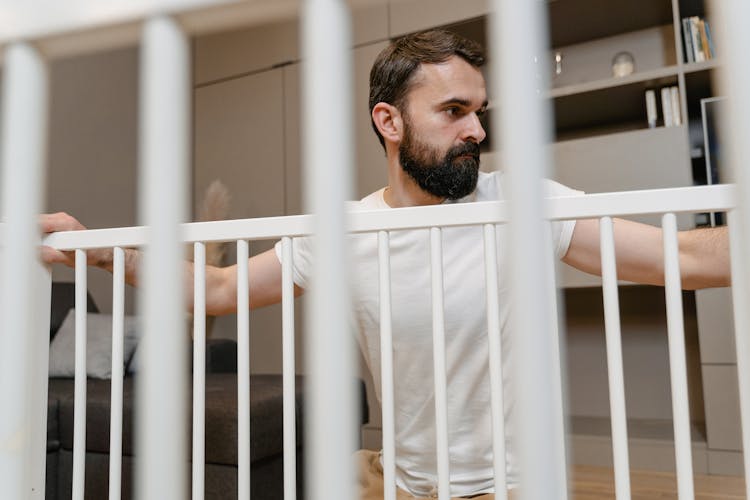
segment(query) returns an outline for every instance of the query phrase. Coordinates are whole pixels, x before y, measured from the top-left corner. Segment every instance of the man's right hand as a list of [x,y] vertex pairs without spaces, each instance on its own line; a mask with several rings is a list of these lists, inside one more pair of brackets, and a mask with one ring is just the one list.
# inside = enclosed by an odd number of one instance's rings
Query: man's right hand
[[[54,232],[84,230],[87,228],[75,218],[67,213],[61,212],[51,214],[44,214],[39,217],[39,221],[41,232],[46,235]],[[62,251],[46,246],[42,246],[41,251],[41,255],[42,261],[46,264],[60,263],[70,267],[75,267],[75,254],[71,251]],[[111,264],[112,256],[112,251],[109,249],[87,250],[87,264],[106,268],[108,264]]]

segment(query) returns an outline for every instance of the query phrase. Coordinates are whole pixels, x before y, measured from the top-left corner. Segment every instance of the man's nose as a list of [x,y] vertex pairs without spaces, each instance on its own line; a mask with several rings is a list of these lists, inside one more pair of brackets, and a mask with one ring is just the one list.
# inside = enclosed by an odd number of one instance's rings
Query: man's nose
[[467,115],[467,122],[463,139],[465,141],[470,141],[480,143],[485,139],[486,133],[477,114],[475,113],[471,113]]

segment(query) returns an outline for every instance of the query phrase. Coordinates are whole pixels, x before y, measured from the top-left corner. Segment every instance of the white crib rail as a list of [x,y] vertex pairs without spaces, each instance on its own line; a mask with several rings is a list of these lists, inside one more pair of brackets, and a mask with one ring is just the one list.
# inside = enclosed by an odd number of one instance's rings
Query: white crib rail
[[[141,35],[131,26],[143,20],[141,207],[147,227],[56,234],[45,239],[45,245],[77,252],[77,346],[83,351],[86,249],[148,246],[144,264],[142,309],[145,321],[143,390],[139,391],[137,448],[141,450],[136,473],[138,498],[185,498],[183,399],[185,358],[181,350],[181,287],[180,242],[244,241],[239,245],[243,287],[247,286],[247,241],[282,237],[284,255],[291,256],[291,237],[317,233],[310,348],[312,370],[307,457],[313,498],[351,499],[353,419],[353,390],[347,383],[351,370],[351,356],[338,354],[347,341],[346,273],[339,272],[345,259],[343,200],[347,198],[350,158],[350,77],[347,9],[341,0],[309,0],[304,18],[306,134],[307,196],[313,216],[177,225],[183,219],[188,143],[188,51],[183,25],[224,26],[296,7],[296,2],[195,0],[117,1],[109,9],[64,9],[59,1],[45,0],[44,4],[19,2],[14,26],[0,34],[0,43],[8,43],[4,59],[2,211],[11,237],[3,238],[1,310],[4,330],[0,336],[0,481],[7,499],[41,498],[44,490],[47,343],[44,314],[37,320],[31,307],[36,293],[48,300],[49,281],[37,283],[35,214],[41,210],[47,83],[44,62],[32,44],[15,40],[32,40],[48,53],[71,53],[95,49],[103,37],[88,33],[112,22],[127,39]],[[671,368],[680,499],[692,498],[689,425],[679,291],[674,213],[733,210],[736,205],[734,188],[724,186],[586,196],[551,200],[543,207],[538,180],[544,173],[545,110],[530,84],[536,73],[531,59],[544,51],[539,2],[497,2],[493,9],[501,14],[492,42],[512,78],[495,78],[504,108],[502,133],[509,163],[520,170],[511,172],[512,201],[352,214],[347,227],[356,233],[430,227],[433,238],[433,264],[440,264],[440,227],[512,223],[514,264],[524,277],[513,278],[517,311],[538,300],[538,291],[550,288],[543,270],[542,218],[558,220],[649,213],[664,214]],[[542,356],[546,372],[519,373],[538,392],[551,398],[522,399],[519,424],[523,498],[566,498],[562,434],[554,416],[560,414],[559,379],[553,345]],[[742,169],[739,185],[741,211],[729,214],[738,235],[732,239],[738,333],[750,323],[746,306],[750,268],[741,257],[750,247],[750,184]],[[243,288],[239,355],[239,497],[249,498],[249,390],[247,379],[248,294]],[[293,330],[291,268],[284,262],[284,433],[293,425]],[[526,342],[536,339],[546,346],[554,315],[548,302],[540,315],[514,314],[514,326],[525,331],[519,338],[520,366],[540,354]],[[74,498],[84,495],[85,402],[81,398],[86,355],[77,352]],[[750,449],[750,373],[747,344],[739,334],[737,340],[745,450]],[[746,47],[747,30],[740,23],[745,3],[735,0],[727,20],[727,53]],[[747,109],[749,69],[738,64],[728,81],[735,109]],[[447,422],[439,422],[439,498],[449,497]],[[622,456],[624,405],[618,403],[613,432],[618,450],[618,498],[628,497]],[[436,393],[446,389],[439,312],[436,316]],[[496,481],[503,485],[502,436],[493,437]],[[113,382],[113,434],[122,418],[121,388]],[[742,163],[749,146],[742,136],[735,136],[732,151],[735,165]],[[339,129],[333,138],[316,120],[333,112]],[[749,130],[746,114],[731,112],[732,132]],[[119,455],[111,468],[111,499],[119,496]],[[293,463],[294,434],[285,435],[285,464]],[[493,432],[502,433],[499,401],[493,400]],[[343,106],[318,110],[329,94],[337,95]],[[117,298],[113,333],[122,330],[121,300]],[[285,471],[285,495],[294,495],[292,468]],[[493,388],[500,390],[498,358],[492,361]],[[433,301],[441,301],[440,272],[435,278]],[[122,291],[121,267],[116,267],[115,297]],[[392,457],[386,457],[388,488],[392,489]],[[383,400],[393,400],[392,385],[384,384]],[[111,453],[121,453],[121,442],[113,435]],[[445,408],[435,397],[438,419]],[[750,458],[745,454],[746,473],[750,474]],[[545,481],[530,481],[532,472]],[[487,329],[497,330],[490,316]],[[741,54],[726,59],[741,62]],[[345,147],[332,158],[330,152]]]
[[[616,274],[614,270],[613,233],[609,216],[664,212],[665,257],[667,264],[667,285],[670,338],[670,353],[675,421],[676,451],[681,498],[690,498],[692,487],[689,426],[684,349],[682,337],[679,271],[675,266],[676,236],[674,212],[727,211],[735,205],[735,189],[731,186],[715,186],[644,191],[636,193],[614,193],[548,199],[546,217],[555,220],[602,217],[601,245],[603,262],[605,310],[613,422],[613,436],[618,499],[629,498],[627,440],[617,306]],[[435,274],[436,332],[440,333],[441,298],[440,271],[440,227],[482,225],[485,233],[485,267],[488,290],[488,341],[490,345],[490,361],[496,484],[505,486],[505,440],[502,394],[503,389],[497,299],[493,294],[497,284],[495,236],[495,225],[508,223],[507,202],[483,203],[351,213],[349,217],[350,231],[359,233],[378,232],[381,293],[383,377],[384,466],[387,479],[386,490],[395,493],[394,464],[393,399],[392,366],[387,358],[391,352],[389,296],[388,230],[431,228],[434,263],[438,268]],[[295,498],[293,325],[292,240],[287,234],[298,236],[313,234],[314,216],[287,217],[184,224],[180,227],[185,243],[239,240],[238,279],[247,276],[247,241],[281,237],[283,256],[284,380],[285,481],[286,499]],[[85,249],[120,246],[141,246],[144,242],[143,227],[60,233],[47,237],[44,243],[60,249]],[[248,303],[247,280],[239,279],[238,308]],[[196,287],[205,279],[201,276],[202,258],[200,251],[196,253]],[[447,443],[444,437],[439,447],[447,468]],[[436,391],[445,390],[444,371],[442,376],[438,373]],[[440,476],[445,491],[448,471],[442,469]],[[202,297],[196,294],[196,313],[200,313]],[[435,404],[438,414],[445,409],[443,402]],[[242,417],[239,423],[249,422],[249,417]],[[250,440],[241,438],[238,447]],[[436,352],[439,356],[441,349],[438,342]]]

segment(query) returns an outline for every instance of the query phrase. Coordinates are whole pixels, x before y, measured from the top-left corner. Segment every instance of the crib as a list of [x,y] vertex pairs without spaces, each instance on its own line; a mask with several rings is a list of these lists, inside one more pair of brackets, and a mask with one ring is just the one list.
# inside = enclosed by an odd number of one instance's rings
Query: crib
[[[495,231],[500,224],[509,228],[512,295],[511,317],[519,361],[515,377],[525,384],[518,401],[518,431],[514,438],[519,455],[522,499],[567,498],[561,366],[552,265],[544,244],[546,220],[601,219],[601,246],[615,478],[618,499],[631,498],[612,217],[645,214],[662,215],[672,398],[679,499],[694,498],[675,214],[722,211],[729,212],[737,350],[743,429],[750,428],[748,345],[742,334],[750,325],[747,307],[747,267],[750,181],[741,167],[737,169],[737,184],[543,199],[540,181],[547,163],[544,145],[548,114],[534,87],[522,84],[535,78],[534,56],[545,51],[538,5],[495,1],[491,42],[502,56],[501,74],[515,74],[516,78],[493,78],[503,111],[496,129],[509,170],[510,189],[508,201],[353,213],[344,211],[351,160],[349,107],[325,107],[324,95],[350,96],[347,5],[335,0],[308,0],[301,15],[306,64],[304,95],[308,215],[205,223],[183,224],[189,137],[189,32],[296,10],[292,2],[167,0],[157,2],[118,2],[106,11],[87,1],[68,11],[53,2],[31,12],[22,4],[4,7],[20,21],[5,32],[2,158],[2,224],[0,231],[3,330],[0,339],[0,480],[4,499],[42,498],[44,494],[48,317],[36,311],[48,309],[51,275],[35,259],[39,241],[35,219],[43,186],[46,95],[45,57],[79,52],[139,38],[142,44],[140,202],[143,226],[53,234],[43,244],[76,253],[76,392],[73,499],[83,499],[85,438],[86,249],[113,248],[113,360],[110,463],[110,500],[119,499],[122,410],[122,363],[124,248],[146,247],[140,308],[145,332],[138,419],[140,455],[136,471],[138,499],[184,499],[186,445],[180,425],[186,358],[162,353],[180,352],[182,335],[181,248],[186,243],[194,245],[195,255],[192,485],[194,500],[202,499],[204,365],[205,243],[227,241],[237,245],[238,276],[246,276],[250,241],[281,239],[284,257],[282,281],[285,499],[295,498],[294,361],[294,295],[291,265],[293,238],[316,234],[315,265],[307,321],[310,380],[306,453],[309,498],[353,499],[354,394],[347,380],[353,372],[353,356],[341,356],[339,347],[348,343],[347,276],[339,264],[346,261],[346,232],[377,234],[380,269],[383,432],[383,460],[387,499],[395,499],[392,343],[388,243],[390,230],[430,229],[435,399],[439,499],[450,499],[444,323],[442,313],[441,229],[454,226],[481,226],[484,234],[496,497],[506,498],[505,447]],[[238,499],[249,500],[249,359],[238,356]],[[750,44],[741,21],[750,10],[742,1],[724,4],[728,52]],[[749,109],[750,69],[738,65],[728,67],[727,88],[737,110]],[[737,166],[750,155],[739,131],[750,128],[744,113],[730,112],[732,159]],[[249,310],[238,306],[238,353],[248,353]],[[237,304],[249,304],[248,279],[239,279]],[[332,137],[318,119],[341,123],[341,132]],[[743,432],[744,449],[750,449],[749,433]],[[741,61],[740,55],[727,54],[728,61]],[[745,457],[745,476],[750,470],[750,457]]]

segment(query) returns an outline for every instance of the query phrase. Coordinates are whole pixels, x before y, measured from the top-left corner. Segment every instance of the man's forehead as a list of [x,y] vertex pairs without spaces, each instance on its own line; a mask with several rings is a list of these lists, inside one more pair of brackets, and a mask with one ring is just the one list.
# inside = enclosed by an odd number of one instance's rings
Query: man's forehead
[[422,63],[414,75],[410,91],[422,94],[429,94],[435,97],[457,93],[468,94],[464,97],[476,97],[484,99],[485,89],[485,82],[481,71],[456,55],[442,63]]

